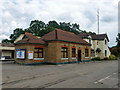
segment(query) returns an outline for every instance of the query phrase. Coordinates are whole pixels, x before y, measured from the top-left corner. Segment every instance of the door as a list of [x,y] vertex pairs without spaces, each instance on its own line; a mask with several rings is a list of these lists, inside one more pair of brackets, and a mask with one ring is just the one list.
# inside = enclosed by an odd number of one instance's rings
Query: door
[[81,50],[78,50],[78,60],[80,63],[81,59]]
[[14,58],[14,52],[10,53],[12,54],[11,57],[13,60]]

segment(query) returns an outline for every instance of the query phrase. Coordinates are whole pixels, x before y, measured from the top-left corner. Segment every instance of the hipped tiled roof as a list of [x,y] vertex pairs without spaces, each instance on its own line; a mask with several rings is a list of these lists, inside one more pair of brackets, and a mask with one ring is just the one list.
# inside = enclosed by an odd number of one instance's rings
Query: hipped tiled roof
[[47,34],[40,38],[43,40],[49,41],[52,40],[59,40],[72,42],[82,44],[91,45],[84,40],[78,36],[71,32],[65,31],[60,29],[56,29],[51,32]]
[[43,44],[48,41],[55,41],[53,40],[57,41],[61,41],[75,43],[87,45],[92,45],[88,43],[84,40],[78,36],[71,32],[65,31],[60,29],[56,29],[52,31],[47,34],[46,34],[40,38],[38,38],[33,35],[29,33],[25,33],[25,34],[28,38],[18,41],[17,43],[38,43]]

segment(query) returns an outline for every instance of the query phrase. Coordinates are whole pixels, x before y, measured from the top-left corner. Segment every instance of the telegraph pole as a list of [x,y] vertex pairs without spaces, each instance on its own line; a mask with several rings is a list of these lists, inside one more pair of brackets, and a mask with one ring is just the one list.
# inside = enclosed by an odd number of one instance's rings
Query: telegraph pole
[[97,11],[97,18],[98,30],[98,35],[99,33],[99,8]]

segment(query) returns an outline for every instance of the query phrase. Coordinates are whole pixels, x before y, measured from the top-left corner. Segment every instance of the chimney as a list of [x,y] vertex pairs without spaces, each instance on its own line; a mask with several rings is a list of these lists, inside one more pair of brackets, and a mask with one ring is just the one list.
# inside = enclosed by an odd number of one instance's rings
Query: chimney
[[57,30],[55,30],[55,39],[58,39],[57,32]]

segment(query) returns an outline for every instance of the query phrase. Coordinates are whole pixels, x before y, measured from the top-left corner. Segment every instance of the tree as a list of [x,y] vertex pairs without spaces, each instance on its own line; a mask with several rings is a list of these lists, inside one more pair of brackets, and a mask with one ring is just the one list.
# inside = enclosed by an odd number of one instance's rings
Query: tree
[[4,40],[3,38],[2,43],[11,43],[11,40],[5,39]]
[[50,27],[57,28],[59,28],[59,24],[55,21],[49,21],[47,25]]
[[111,53],[112,54],[116,56],[116,57],[120,57],[120,47],[117,47],[115,46],[110,49]]
[[82,31],[84,30],[80,30],[80,25],[76,23],[72,23],[72,25],[69,21],[68,23],[66,22],[61,22],[57,23],[55,20],[51,21],[50,21],[46,24],[42,21],[38,20],[34,20],[30,22],[30,26],[27,28],[23,30],[22,28],[16,28],[13,33],[13,34],[10,35],[10,39],[12,40],[3,40],[3,42],[7,42],[10,43],[8,42],[14,43],[14,42],[16,39],[20,34],[24,34],[26,32],[32,33],[33,35],[41,37],[46,34],[50,32],[56,28],[71,32],[75,33],[76,34],[82,33],[80,32],[95,34],[91,32],[86,32],[86,30]]
[[120,47],[120,34],[119,32],[116,38],[117,46],[118,47]]
[[28,32],[29,32],[36,36],[41,36],[39,37],[43,36],[46,28],[46,24],[44,22],[37,20],[32,20],[34,21],[31,21],[29,29],[28,27]]
[[17,37],[19,37],[20,34],[24,34],[26,32],[21,28],[16,28],[13,33],[13,34],[10,35],[11,43],[15,43],[13,42],[15,41]]

